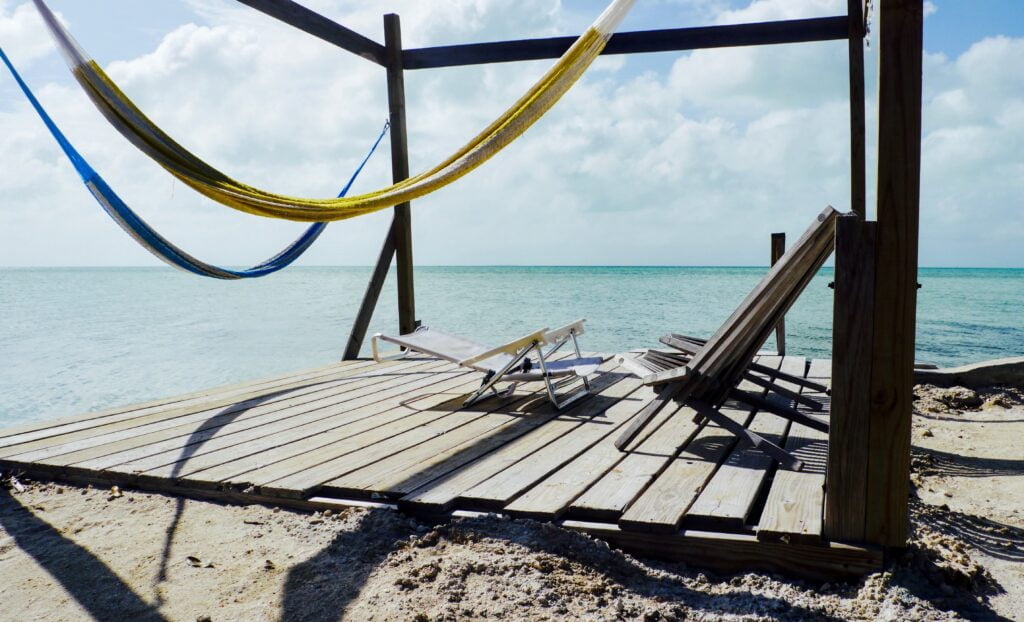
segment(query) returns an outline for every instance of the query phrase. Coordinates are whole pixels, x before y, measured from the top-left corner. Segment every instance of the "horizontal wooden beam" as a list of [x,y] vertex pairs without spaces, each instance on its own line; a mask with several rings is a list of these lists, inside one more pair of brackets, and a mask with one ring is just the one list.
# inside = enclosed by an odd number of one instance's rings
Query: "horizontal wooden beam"
[[[749,572],[757,570],[794,575],[818,582],[829,579],[846,580],[879,570],[883,562],[883,551],[877,547],[855,546],[835,543],[825,544],[806,544],[758,541],[755,535],[718,533],[690,530],[683,530],[671,535],[624,530],[613,524],[566,520],[561,523],[562,528],[580,531],[609,542],[613,546],[639,556],[710,567],[727,572]],[[812,612],[806,612],[806,617],[813,617]]]
[[291,0],[238,0],[239,2],[312,35],[383,66],[384,62],[384,46],[321,15]]
[[[624,54],[675,51],[712,48],[795,43],[847,39],[850,33],[847,16],[830,17],[732,25],[625,32],[614,34],[602,54]],[[492,63],[559,58],[578,37],[562,37],[469,44],[410,49],[403,51],[403,64],[405,69],[420,69]]]

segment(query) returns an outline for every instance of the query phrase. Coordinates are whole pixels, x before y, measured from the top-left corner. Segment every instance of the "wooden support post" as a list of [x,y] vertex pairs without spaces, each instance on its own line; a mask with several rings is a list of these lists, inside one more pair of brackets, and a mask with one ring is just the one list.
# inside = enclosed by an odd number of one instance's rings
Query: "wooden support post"
[[[387,86],[389,107],[393,181],[398,182],[409,177],[406,112],[400,19],[397,14],[386,14],[384,18],[385,42],[385,64],[387,72]],[[416,328],[410,203],[406,202],[394,207],[394,220],[392,228],[397,267],[399,330],[402,335],[411,332]]]
[[877,223],[864,221],[856,213],[839,217],[837,222],[834,296],[832,392],[826,487],[825,518],[825,533],[831,540],[862,543],[865,536],[865,521],[867,502],[867,464],[872,458],[869,452],[869,421],[873,308],[877,231]]
[[352,329],[343,354],[343,360],[353,360],[358,358],[365,336],[393,258],[395,253],[395,221],[393,220],[386,235],[383,245],[359,310],[354,321]]
[[862,218],[866,218],[866,137],[865,112],[864,41],[866,32],[863,0],[848,0],[849,54],[850,137],[851,153],[851,210]]
[[893,547],[905,546],[907,535],[911,428],[920,204],[923,0],[879,0],[879,112],[877,214],[878,236],[874,301],[874,329],[871,370],[869,433],[869,461],[867,467],[867,508],[865,534],[866,542]]
[[[773,267],[785,252],[786,240],[786,234],[783,232],[771,234],[771,264]],[[785,317],[783,316],[779,321],[775,329],[776,341],[778,355],[783,356],[786,350],[785,335]]]

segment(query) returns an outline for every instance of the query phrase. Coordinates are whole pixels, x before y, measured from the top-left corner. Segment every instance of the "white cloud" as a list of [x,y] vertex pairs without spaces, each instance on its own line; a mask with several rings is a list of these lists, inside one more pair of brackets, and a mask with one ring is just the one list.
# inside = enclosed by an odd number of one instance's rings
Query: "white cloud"
[[26,66],[33,61],[48,54],[52,48],[49,38],[31,3],[16,3],[11,0],[0,0],[0,44],[10,54],[17,49],[17,60]]
[[953,62],[941,56],[928,58],[924,107],[924,132],[922,150],[922,254],[929,263],[947,265],[958,263],[958,258],[975,256],[986,265],[1024,265],[1024,228],[1019,225],[1021,210],[1024,206],[1024,78],[1006,68],[1024,66],[1024,39],[993,37],[977,42]]
[[[784,230],[795,236],[825,203],[847,208],[849,153],[845,43],[831,43],[702,51],[678,55],[668,70],[638,72],[626,57],[605,58],[558,106],[517,142],[473,174],[414,205],[416,257],[420,263],[600,263],[741,264],[765,262],[769,231]],[[191,0],[198,19],[171,29],[150,54],[111,63],[109,73],[156,122],[204,158],[239,179],[267,189],[314,197],[335,193],[377,133],[387,111],[383,70],[231,1]],[[1024,64],[1021,39],[992,39],[980,42],[956,60],[929,54],[926,70],[922,262],[926,263],[1024,263],[1021,252],[993,249],[984,221],[1006,219],[1020,206],[1024,85],[1004,69]],[[13,173],[0,178],[0,264],[153,264],[96,207],[29,109],[19,102],[4,105],[0,117],[0,166]],[[258,262],[296,235],[302,225],[248,217],[194,196],[115,134],[69,80],[34,87],[57,120],[110,183],[158,229],[204,259],[235,264]],[[380,5],[349,0],[306,0],[308,6],[379,40],[382,11],[400,12],[407,46],[551,35],[579,31],[590,18],[548,1],[454,0],[440,4],[408,0]],[[406,72],[411,158],[414,172],[436,163],[495,117],[547,68],[547,61]],[[380,214],[333,225],[308,255],[308,263],[372,263],[389,216]],[[718,23],[839,14],[846,4],[837,0],[758,0],[737,11],[716,10]],[[27,41],[25,50],[40,49],[33,13],[10,3],[0,5],[0,16],[22,16],[11,41]],[[388,183],[390,170],[387,140],[353,191],[365,191]],[[1024,248],[1022,227],[999,229],[1001,248]],[[86,49],[95,33],[77,33]],[[700,11],[719,5],[706,0]]]

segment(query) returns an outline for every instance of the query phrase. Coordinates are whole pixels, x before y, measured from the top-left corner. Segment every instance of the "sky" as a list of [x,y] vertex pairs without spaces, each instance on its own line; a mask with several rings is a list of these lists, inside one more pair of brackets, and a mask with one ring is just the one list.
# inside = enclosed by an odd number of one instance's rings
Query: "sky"
[[[849,119],[846,42],[838,42],[603,57],[553,110],[506,150],[464,179],[413,204],[415,261],[423,265],[765,265],[772,231],[785,231],[793,241],[825,204],[849,210]],[[236,179],[272,191],[319,198],[335,195],[377,135],[388,113],[383,69],[230,0],[50,0],[73,34],[142,110],[178,141]],[[1024,3],[1019,0],[932,0],[926,3],[922,162],[921,265],[928,266],[1024,267],[1024,25]],[[32,6],[26,0],[0,0],[0,44],[72,142],[120,195],[162,234],[207,262],[236,266],[257,264],[296,237],[304,225],[242,214],[194,194],[141,154],[110,127],[77,87]],[[0,74],[0,266],[160,266],[116,226],[95,203],[6,72]],[[601,12],[604,3],[590,0],[381,0],[302,0],[303,4],[381,42],[383,12],[400,13],[405,47],[578,34]],[[446,157],[502,112],[546,70],[551,60],[406,72],[411,170],[422,171]],[[639,0],[620,27],[621,31],[837,15],[846,12],[844,0]],[[375,261],[391,215],[380,213],[331,225],[300,265],[369,265]],[[873,214],[877,46],[867,47],[869,215]],[[351,191],[366,192],[390,183],[390,156],[386,141]]]

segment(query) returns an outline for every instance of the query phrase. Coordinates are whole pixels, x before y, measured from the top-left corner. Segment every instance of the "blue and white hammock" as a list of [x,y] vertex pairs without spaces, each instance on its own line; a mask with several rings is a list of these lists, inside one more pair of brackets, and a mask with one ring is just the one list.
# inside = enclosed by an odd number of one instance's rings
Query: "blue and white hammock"
[[[278,271],[290,265],[307,250],[326,228],[327,223],[314,223],[301,236],[279,253],[259,264],[244,270],[233,270],[212,265],[199,260],[173,244],[154,230],[121,199],[70,143],[45,110],[16,70],[0,47],[0,57],[9,70],[31,104],[77,171],[88,189],[107,214],[136,241],[155,256],[172,266],[201,276],[229,280],[261,277]],[[384,127],[368,152],[341,191],[338,196],[345,196],[387,132],[389,126],[386,122]]]

